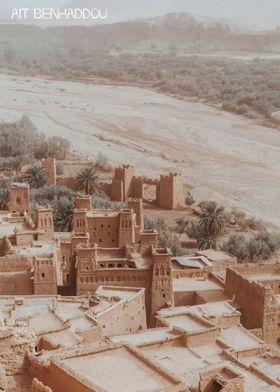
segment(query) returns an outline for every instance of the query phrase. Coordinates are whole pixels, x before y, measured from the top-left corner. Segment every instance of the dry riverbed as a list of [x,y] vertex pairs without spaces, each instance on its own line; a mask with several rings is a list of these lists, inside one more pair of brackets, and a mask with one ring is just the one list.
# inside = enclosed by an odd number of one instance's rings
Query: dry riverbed
[[115,163],[131,163],[135,165],[138,173],[156,176],[161,172],[176,170],[182,172],[186,183],[193,187],[193,193],[197,199],[214,199],[237,206],[256,216],[276,225],[280,223],[280,210],[278,206],[280,191],[280,133],[276,130],[256,125],[253,121],[198,103],[185,102],[141,88],[120,86],[97,85],[82,83],[52,81],[35,78],[20,77],[1,74],[0,79],[0,121],[13,120],[24,113],[29,116],[40,132],[50,135],[60,135],[67,138],[71,141],[73,149],[92,157],[101,152]]

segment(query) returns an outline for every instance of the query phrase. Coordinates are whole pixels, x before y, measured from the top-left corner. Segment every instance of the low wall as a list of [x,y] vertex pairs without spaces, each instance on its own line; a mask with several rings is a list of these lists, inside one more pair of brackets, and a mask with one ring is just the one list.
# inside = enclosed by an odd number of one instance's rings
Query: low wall
[[56,185],[59,186],[63,186],[73,190],[76,190],[76,177],[71,176],[67,177],[58,176],[56,180]]

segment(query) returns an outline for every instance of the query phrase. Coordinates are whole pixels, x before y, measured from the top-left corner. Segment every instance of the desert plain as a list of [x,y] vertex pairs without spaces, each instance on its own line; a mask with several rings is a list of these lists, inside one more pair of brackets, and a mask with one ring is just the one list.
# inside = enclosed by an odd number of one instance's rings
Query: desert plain
[[182,173],[186,184],[190,187],[196,200],[214,199],[232,206],[237,206],[254,216],[277,226],[280,220],[280,210],[278,206],[280,190],[280,135],[278,130],[261,126],[250,120],[201,103],[184,101],[146,89],[137,87],[50,80],[41,78],[33,78],[0,74],[0,122],[13,121],[26,114],[38,129],[49,136],[59,135],[71,140],[72,149],[89,157],[95,157],[101,151],[113,164],[126,163],[135,165],[137,173],[157,177],[160,172],[175,171]]

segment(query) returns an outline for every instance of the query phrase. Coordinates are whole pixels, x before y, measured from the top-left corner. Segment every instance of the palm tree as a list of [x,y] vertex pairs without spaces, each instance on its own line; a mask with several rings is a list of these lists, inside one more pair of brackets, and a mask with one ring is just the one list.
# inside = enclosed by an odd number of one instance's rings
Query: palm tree
[[54,221],[55,231],[66,232],[71,231],[73,226],[73,214],[74,212],[75,204],[74,200],[70,199],[66,197],[62,197],[58,200],[53,203]]
[[222,206],[218,206],[216,202],[210,202],[204,203],[201,207],[201,218],[199,222],[200,228],[209,236],[218,238],[222,234],[224,230],[225,224],[225,215],[224,210],[226,209]]
[[48,176],[46,171],[40,164],[36,163],[34,163],[28,168],[23,176],[23,180],[27,182],[30,186],[32,188],[39,188],[46,184],[48,180]]
[[197,239],[197,244],[199,249],[202,250],[213,249],[217,249],[218,241],[218,237],[215,237],[205,233],[206,232],[201,232],[198,238]]
[[85,192],[86,195],[91,195],[95,193],[100,190],[99,179],[98,175],[93,167],[89,167],[84,169],[78,174],[76,178],[76,182],[77,190]]
[[200,204],[201,212],[201,218],[198,225],[199,229],[197,241],[200,249],[216,249],[217,247],[218,241],[224,230],[225,224],[225,215],[223,206],[218,206],[216,202],[204,202]]

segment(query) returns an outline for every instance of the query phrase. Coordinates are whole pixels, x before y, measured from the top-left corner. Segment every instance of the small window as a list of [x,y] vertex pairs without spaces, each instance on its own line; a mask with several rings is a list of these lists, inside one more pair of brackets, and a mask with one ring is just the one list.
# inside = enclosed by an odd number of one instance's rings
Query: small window
[[21,198],[19,197],[16,198],[16,203],[19,204],[21,204]]
[[45,277],[45,273],[41,273],[41,277],[44,278]]

